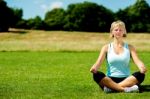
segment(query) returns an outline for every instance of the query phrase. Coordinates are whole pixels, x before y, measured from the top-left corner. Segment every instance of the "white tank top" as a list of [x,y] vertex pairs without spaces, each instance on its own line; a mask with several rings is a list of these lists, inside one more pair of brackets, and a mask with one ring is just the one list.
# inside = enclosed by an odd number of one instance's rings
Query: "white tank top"
[[110,43],[108,47],[107,58],[107,76],[110,77],[115,77],[119,78],[124,77],[128,77],[130,74],[129,64],[130,60],[130,51],[128,47],[128,44],[126,43],[124,43],[123,50],[123,52],[119,54],[116,54],[114,50],[113,43]]

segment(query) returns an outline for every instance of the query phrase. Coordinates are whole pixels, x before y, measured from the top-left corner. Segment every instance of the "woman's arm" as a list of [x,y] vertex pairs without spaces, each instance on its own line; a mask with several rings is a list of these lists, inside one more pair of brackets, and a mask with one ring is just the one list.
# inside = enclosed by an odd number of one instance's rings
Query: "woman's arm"
[[98,58],[94,65],[92,66],[90,70],[92,73],[96,73],[104,60],[108,49],[108,45],[104,45],[102,48]]
[[141,73],[146,73],[147,69],[146,71],[146,68],[144,64],[139,58],[136,52],[136,49],[131,45],[129,45],[130,52],[133,60],[134,62],[138,67]]

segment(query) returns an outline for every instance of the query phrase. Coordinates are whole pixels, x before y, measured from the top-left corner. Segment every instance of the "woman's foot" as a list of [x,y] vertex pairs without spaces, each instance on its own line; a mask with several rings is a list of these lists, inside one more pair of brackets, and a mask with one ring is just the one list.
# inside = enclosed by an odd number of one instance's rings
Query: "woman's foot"
[[139,87],[136,85],[134,85],[130,87],[126,87],[124,91],[125,92],[129,93],[132,92],[139,92]]

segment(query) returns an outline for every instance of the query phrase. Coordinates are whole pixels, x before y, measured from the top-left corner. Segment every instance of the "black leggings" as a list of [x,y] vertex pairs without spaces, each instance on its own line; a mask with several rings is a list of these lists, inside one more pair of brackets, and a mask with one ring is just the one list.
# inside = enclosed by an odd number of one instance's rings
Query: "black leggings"
[[[100,81],[106,76],[103,72],[99,72],[98,70],[98,72],[93,74],[93,78],[95,82],[99,85]],[[136,79],[137,79],[139,83],[137,84],[140,84],[144,81],[145,75],[146,74],[140,73],[139,71],[132,74]],[[126,77],[121,78],[111,77],[110,77],[114,82],[118,83],[124,80]]]

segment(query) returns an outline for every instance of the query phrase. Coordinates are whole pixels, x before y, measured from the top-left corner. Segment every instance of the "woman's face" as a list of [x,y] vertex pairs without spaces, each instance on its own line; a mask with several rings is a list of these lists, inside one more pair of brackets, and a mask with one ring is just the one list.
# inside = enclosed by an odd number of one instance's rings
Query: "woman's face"
[[121,26],[117,26],[113,28],[115,29],[112,30],[112,35],[117,38],[123,37],[124,31],[124,30]]

